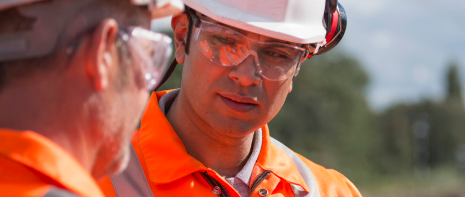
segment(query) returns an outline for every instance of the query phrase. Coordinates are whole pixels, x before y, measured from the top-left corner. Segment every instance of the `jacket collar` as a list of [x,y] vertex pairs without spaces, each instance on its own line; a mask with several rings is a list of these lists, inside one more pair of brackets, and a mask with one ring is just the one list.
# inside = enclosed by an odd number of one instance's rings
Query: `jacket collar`
[[292,160],[289,157],[284,151],[272,143],[270,137],[268,125],[262,127],[263,140],[262,143],[262,148],[258,159],[257,160],[257,165],[261,166],[265,170],[270,170],[277,176],[285,180],[290,183],[301,186],[306,192],[310,191],[307,185],[301,176]]
[[26,166],[44,175],[49,177],[65,187],[67,189],[81,196],[88,196],[103,197],[103,194],[95,181],[89,173],[82,166],[78,161],[58,145],[54,142],[43,136],[31,131],[17,131],[2,129],[0,129],[0,155]]
[[156,184],[162,184],[172,182],[176,180],[198,171],[204,171],[208,169],[200,162],[189,155],[188,155],[184,145],[159,107],[158,102],[161,97],[169,91],[160,91],[152,94],[142,118],[139,137],[141,150],[149,173],[150,180]]
[[[158,102],[163,95],[170,91],[162,91],[152,94],[143,116],[140,131],[140,145],[142,152],[149,174],[150,180],[156,184],[164,184],[172,182],[195,172],[209,170],[203,164],[194,158],[188,155],[184,145],[168,121],[166,117],[160,109]],[[302,187],[308,192],[309,190],[293,163],[283,150],[275,146],[271,141],[267,124],[262,127],[262,147],[256,164],[265,170],[271,170],[274,174],[288,182]]]

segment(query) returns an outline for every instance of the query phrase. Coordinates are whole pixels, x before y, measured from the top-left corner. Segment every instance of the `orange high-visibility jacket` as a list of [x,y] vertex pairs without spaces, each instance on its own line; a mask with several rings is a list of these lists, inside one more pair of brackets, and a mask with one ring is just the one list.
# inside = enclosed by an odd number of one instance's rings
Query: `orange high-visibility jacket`
[[58,195],[65,196],[104,197],[96,182],[92,177],[81,165],[76,159],[55,143],[47,138],[31,131],[14,131],[6,129],[0,129],[0,197],[37,197]]
[[[134,156],[131,160],[127,170],[118,176],[124,180],[124,184],[119,184],[115,176],[107,177],[99,184],[107,197],[116,197],[115,188],[119,197],[132,196],[145,196],[164,197],[177,197],[186,196],[209,197],[222,196],[239,197],[239,193],[217,173],[187,154],[185,147],[160,109],[157,101],[169,91],[162,91],[152,95],[142,118],[141,128],[134,134],[132,142]],[[280,148],[275,144],[281,144],[270,137],[268,128],[265,124],[262,128],[263,141],[260,153],[252,172],[249,194],[253,197],[265,196],[280,197],[284,196],[333,197],[352,196],[356,197],[361,195],[357,189],[346,177],[334,170],[326,169],[287,149]],[[137,167],[132,166],[133,164],[139,167],[140,174],[137,174]],[[148,191],[150,195],[146,194],[143,190]],[[309,172],[302,174],[302,170]],[[301,163],[296,163],[297,159]]]

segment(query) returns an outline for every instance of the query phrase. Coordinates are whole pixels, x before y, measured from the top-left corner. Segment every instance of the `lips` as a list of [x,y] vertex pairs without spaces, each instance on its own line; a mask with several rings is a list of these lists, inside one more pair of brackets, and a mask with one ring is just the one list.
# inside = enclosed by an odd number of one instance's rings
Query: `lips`
[[231,109],[238,112],[244,113],[252,110],[256,107],[258,107],[258,102],[254,99],[250,97],[244,97],[233,94],[221,94],[220,96],[223,102]]

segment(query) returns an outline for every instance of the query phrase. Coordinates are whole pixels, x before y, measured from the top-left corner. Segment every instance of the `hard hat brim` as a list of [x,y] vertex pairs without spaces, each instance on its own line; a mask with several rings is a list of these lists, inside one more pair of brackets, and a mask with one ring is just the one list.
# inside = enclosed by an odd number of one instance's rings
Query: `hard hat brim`
[[202,0],[184,0],[184,3],[191,8],[203,14],[216,21],[238,28],[262,35],[291,42],[304,44],[322,42],[325,38],[326,34],[326,30],[323,25],[324,1],[312,0],[307,0],[311,3],[313,7],[322,8],[313,13],[308,14],[304,17],[313,17],[314,19],[310,23],[306,20],[298,17],[298,14],[283,13],[278,17],[273,18],[260,16],[260,14],[245,11],[218,1]]

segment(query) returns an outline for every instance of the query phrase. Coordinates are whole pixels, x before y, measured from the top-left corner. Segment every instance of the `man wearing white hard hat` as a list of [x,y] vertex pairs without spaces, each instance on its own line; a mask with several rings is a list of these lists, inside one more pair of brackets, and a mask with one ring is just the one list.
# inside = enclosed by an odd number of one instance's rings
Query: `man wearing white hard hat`
[[320,54],[334,47],[343,36],[346,24],[345,10],[334,0],[237,0],[233,1],[217,0],[185,0],[186,10],[184,14],[174,17],[171,23],[174,33],[176,62],[171,65],[184,62],[181,89],[157,92],[152,95],[142,119],[141,127],[136,133],[132,141],[134,156],[126,170],[120,174],[109,177],[99,184],[107,196],[170,196],[234,197],[285,196],[327,197],[340,196],[361,196],[358,190],[346,177],[334,170],[326,169],[294,152],[270,136],[267,124],[280,110],[288,94],[292,89],[293,78],[297,75],[302,62],[313,55]]
[[171,55],[171,37],[148,30],[152,18],[183,12],[184,5],[179,0],[156,1],[138,0],[3,0],[0,3],[0,196],[75,196],[100,197],[104,195],[95,182],[108,174],[122,171],[129,160],[130,140],[151,91],[160,81]]

